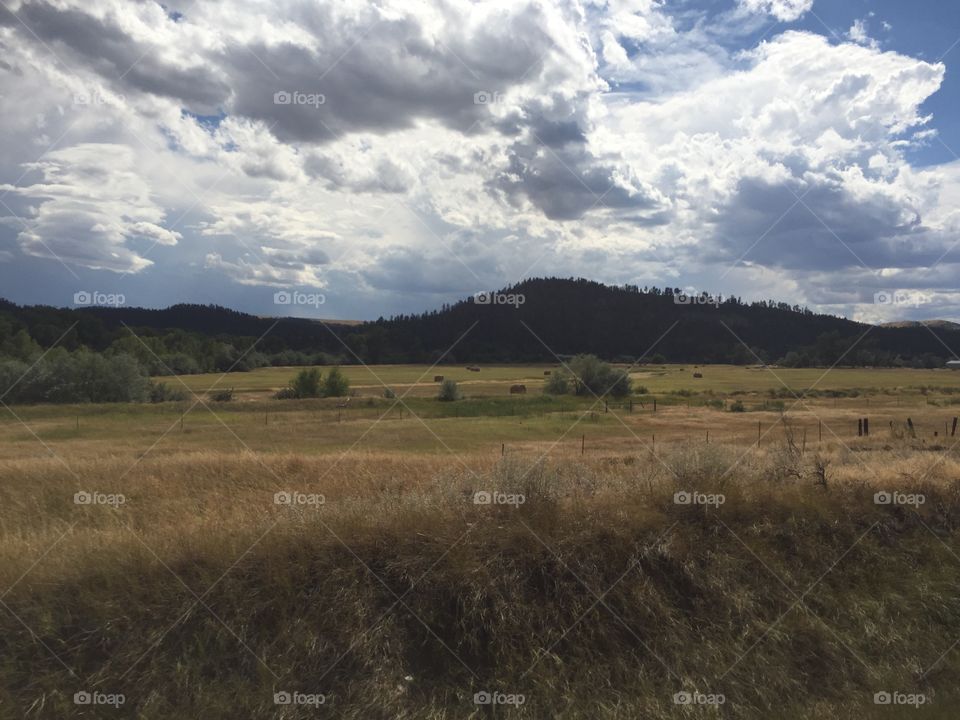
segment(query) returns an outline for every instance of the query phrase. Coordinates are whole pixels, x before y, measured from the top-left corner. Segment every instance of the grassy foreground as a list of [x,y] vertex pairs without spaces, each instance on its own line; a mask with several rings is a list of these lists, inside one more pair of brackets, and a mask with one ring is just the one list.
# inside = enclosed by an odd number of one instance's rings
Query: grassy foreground
[[[4,718],[481,718],[873,717],[953,718],[960,703],[960,566],[956,537],[960,514],[960,463],[898,445],[853,457],[846,451],[804,454],[788,444],[757,450],[700,444],[662,448],[658,455],[614,453],[551,465],[521,454],[494,461],[487,455],[425,456],[397,453],[354,454],[344,458],[202,452],[144,459],[131,472],[124,458],[92,458],[70,463],[37,459],[0,461],[0,586],[7,589],[0,608],[0,715]],[[876,505],[873,494],[883,489],[925,497],[921,505]],[[923,706],[874,704],[878,692],[925,697]],[[722,504],[677,504],[677,492],[699,493]],[[117,700],[114,704],[76,705],[77,692]],[[491,504],[476,504],[477,493],[494,493]],[[491,692],[502,704],[476,704]]]

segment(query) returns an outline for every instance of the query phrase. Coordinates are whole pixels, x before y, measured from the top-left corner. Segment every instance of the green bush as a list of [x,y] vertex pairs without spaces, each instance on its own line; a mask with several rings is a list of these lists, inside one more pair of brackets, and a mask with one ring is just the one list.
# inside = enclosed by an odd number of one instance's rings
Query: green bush
[[323,383],[323,395],[326,397],[341,397],[347,395],[349,391],[349,382],[338,367],[333,367],[328,373],[326,378]]
[[443,401],[455,401],[461,399],[462,397],[457,384],[453,379],[445,379],[442,383],[437,399]]
[[[317,368],[306,368],[299,371],[290,384],[290,396],[285,395],[283,399],[287,397],[299,399],[320,397],[322,393],[322,372]],[[280,399],[280,393],[276,396]]]
[[631,388],[631,381],[628,374],[624,371],[615,369],[611,366],[593,355],[578,355],[571,360],[569,366],[574,378],[574,393],[578,395],[594,395],[600,397],[608,394],[614,397],[624,397],[630,394]]
[[544,387],[544,393],[550,395],[561,395],[570,393],[571,385],[569,375],[563,372],[555,371],[548,379]]
[[173,402],[182,401],[187,399],[187,394],[184,389],[177,387],[171,387],[165,382],[151,382],[149,389],[149,401],[152,403]]
[[142,367],[133,357],[124,354],[107,356],[83,350],[71,353],[59,347],[31,367],[20,361],[0,361],[0,386],[5,394],[4,401],[8,403],[75,403],[140,402],[148,399],[150,390],[149,381]]

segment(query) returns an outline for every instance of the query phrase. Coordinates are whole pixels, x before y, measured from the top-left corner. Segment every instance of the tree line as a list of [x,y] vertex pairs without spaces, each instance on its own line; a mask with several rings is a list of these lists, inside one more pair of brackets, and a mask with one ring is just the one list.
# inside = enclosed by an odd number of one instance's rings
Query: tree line
[[[112,396],[91,378],[102,372],[130,380],[125,397],[136,399],[151,389],[133,378],[210,372],[247,371],[266,366],[315,366],[366,363],[469,363],[551,362],[589,353],[608,361],[758,364],[775,363],[791,367],[830,366],[940,367],[953,356],[948,348],[960,346],[960,332],[949,327],[878,327],[772,300],[748,303],[735,296],[688,295],[678,288],[629,285],[614,287],[583,279],[531,279],[503,289],[501,295],[524,298],[522,303],[504,304],[470,298],[419,314],[403,314],[351,326],[299,318],[263,318],[215,306],[183,304],[164,309],[87,307],[74,309],[17,305],[0,299],[0,383],[32,365],[48,348],[55,347],[32,372],[34,383],[20,382],[9,397],[84,398]],[[40,377],[64,377],[55,384],[41,382]]]

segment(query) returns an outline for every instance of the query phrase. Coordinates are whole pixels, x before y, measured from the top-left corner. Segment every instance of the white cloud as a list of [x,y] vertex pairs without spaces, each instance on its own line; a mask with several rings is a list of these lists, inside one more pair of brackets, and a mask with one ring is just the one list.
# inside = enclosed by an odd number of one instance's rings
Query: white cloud
[[768,14],[783,22],[791,22],[800,18],[813,8],[814,0],[739,0],[740,6],[751,12]]
[[176,245],[182,236],[157,224],[164,219],[164,212],[152,199],[150,189],[136,171],[134,153],[127,146],[89,143],[51,152],[29,168],[41,175],[41,182],[17,186],[0,186],[0,191],[14,193],[36,204],[35,210],[22,219],[25,228],[17,236],[22,252],[39,257],[53,257],[85,267],[120,272],[141,270],[152,263],[129,245],[131,241],[138,238],[169,246]]
[[[720,291],[752,292],[854,308],[859,295],[835,289],[855,277],[864,293],[881,281],[871,270],[895,272],[902,283],[943,282],[937,273],[919,274],[960,236],[960,174],[947,168],[914,169],[904,153],[932,137],[921,106],[942,84],[944,66],[877,49],[864,20],[854,24],[846,44],[806,32],[781,32],[740,53],[732,42],[776,20],[794,21],[812,8],[812,0],[741,0],[736,8],[712,15],[650,0],[390,2],[233,1],[190,4],[176,23],[157,4],[99,0],[23,0],[9,5],[38,37],[0,11],[0,95],[17,101],[0,103],[0,193],[6,192],[0,239],[36,257],[60,256],[67,264],[152,276],[194,266],[222,284],[320,286],[347,297],[352,287],[366,298],[431,295],[464,293],[518,279],[520,274],[590,275],[619,282],[692,280]],[[307,103],[275,104],[274,93],[295,90],[315,97]],[[491,102],[474,102],[479,91],[488,92]]]
[[856,19],[847,34],[850,40],[858,44],[874,48],[879,48],[879,42],[869,36],[867,28],[867,20],[862,18]]

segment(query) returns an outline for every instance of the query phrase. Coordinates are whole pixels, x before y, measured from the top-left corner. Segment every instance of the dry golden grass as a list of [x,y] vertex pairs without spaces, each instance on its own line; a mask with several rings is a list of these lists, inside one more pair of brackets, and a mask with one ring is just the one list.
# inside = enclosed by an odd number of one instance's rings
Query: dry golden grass
[[[455,718],[491,716],[491,706],[474,704],[474,693],[486,690],[524,695],[524,705],[496,707],[495,716],[535,718],[670,718],[706,715],[734,718],[955,717],[960,663],[952,644],[960,634],[960,559],[955,539],[960,515],[960,464],[956,457],[889,434],[854,443],[797,444],[798,432],[782,428],[761,445],[663,441],[653,454],[627,435],[580,458],[575,446],[542,461],[539,440],[513,444],[504,459],[485,449],[455,455],[360,449],[346,455],[180,449],[132,463],[126,454],[0,460],[0,713],[1,717],[272,718]],[[929,703],[921,710],[874,706],[875,691],[923,692]],[[674,705],[674,693],[693,690],[726,696],[720,709]],[[76,706],[72,694],[84,690],[125,695],[120,708]],[[922,493],[927,501],[917,508],[874,504],[875,491]],[[322,706],[274,705],[274,692],[323,693]],[[720,507],[676,504],[678,491],[724,494]],[[323,505],[275,505],[274,493],[285,491],[323,495]],[[119,507],[74,504],[75,492],[123,494]],[[519,506],[475,504],[478,490],[525,497]],[[706,410],[683,422],[710,419]]]

